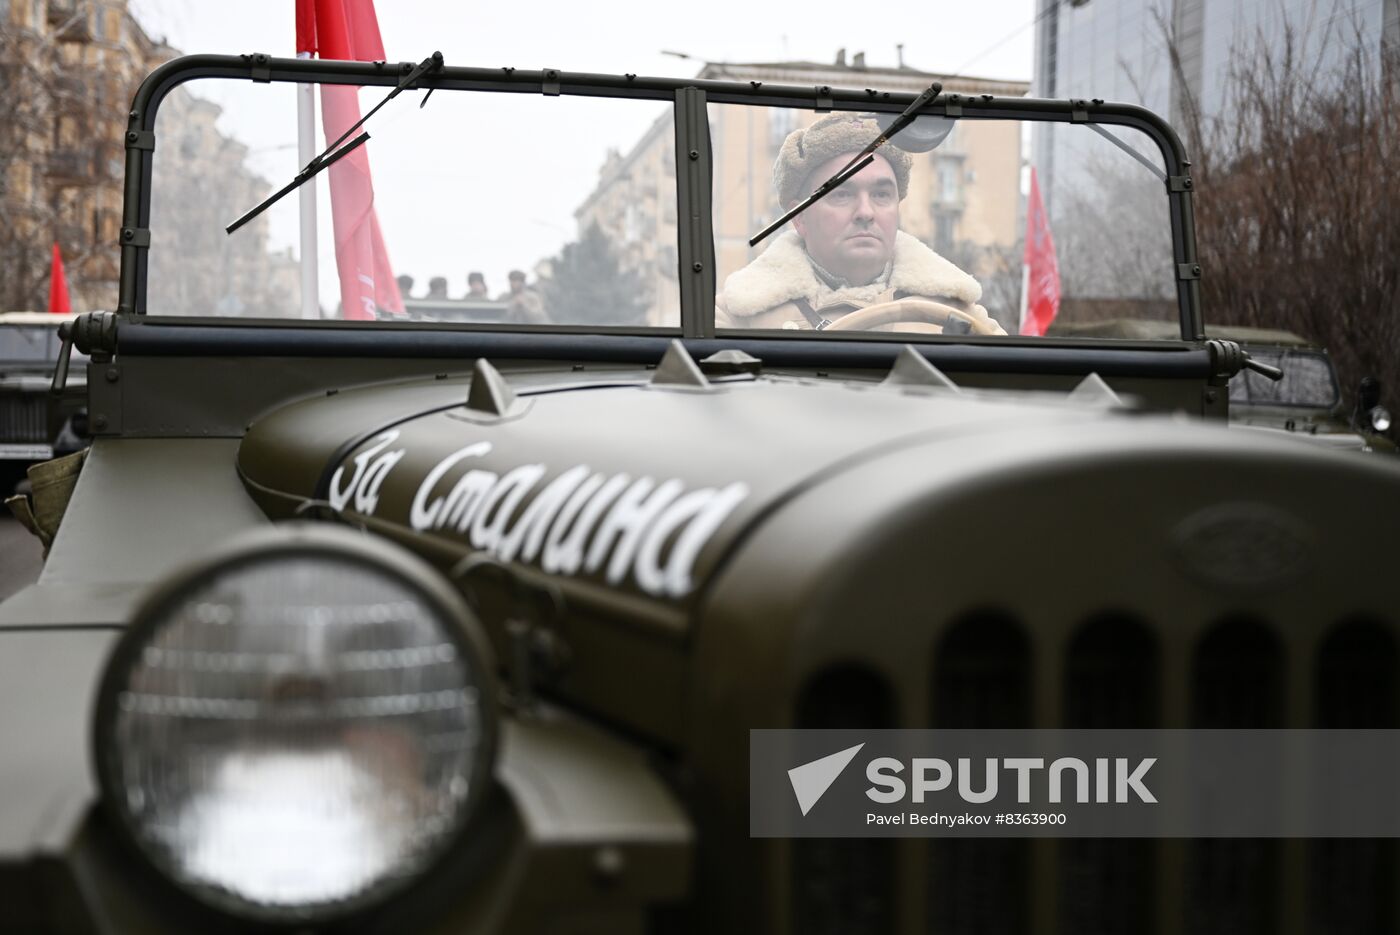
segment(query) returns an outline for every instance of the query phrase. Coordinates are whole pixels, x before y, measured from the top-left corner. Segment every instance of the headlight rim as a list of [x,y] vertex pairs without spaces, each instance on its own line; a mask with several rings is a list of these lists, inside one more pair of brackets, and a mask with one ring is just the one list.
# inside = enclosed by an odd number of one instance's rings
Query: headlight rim
[[[89,740],[90,760],[99,791],[100,806],[128,850],[138,855],[146,869],[171,889],[200,906],[240,922],[274,930],[337,923],[385,908],[407,897],[438,868],[453,861],[470,845],[473,830],[483,821],[483,806],[490,796],[501,739],[499,690],[495,657],[483,627],[465,600],[434,567],[398,544],[363,531],[312,521],[289,521],[241,532],[167,575],[142,597],[107,659],[95,695]],[[187,882],[142,841],[142,828],[125,806],[119,759],[112,743],[118,711],[118,696],[128,683],[127,676],[154,633],[175,606],[213,574],[227,574],[254,565],[308,555],[331,557],[391,576],[424,601],[446,624],[444,634],[453,641],[469,672],[477,679],[480,737],[457,827],[430,853],[419,872],[407,875],[387,874],[361,892],[341,900],[298,907],[264,907],[213,886]]]

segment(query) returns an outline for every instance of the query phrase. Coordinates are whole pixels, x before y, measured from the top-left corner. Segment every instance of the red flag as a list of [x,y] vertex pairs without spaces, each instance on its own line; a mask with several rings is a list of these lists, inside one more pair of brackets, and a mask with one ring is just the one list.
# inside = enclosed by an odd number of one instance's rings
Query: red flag
[[1042,201],[1035,171],[1032,167],[1023,263],[1023,279],[1020,335],[1043,336],[1058,312],[1061,294],[1057,260],[1052,235]]
[[[348,319],[371,319],[377,308],[400,314],[405,311],[376,216],[367,149],[362,146],[328,169],[337,262],[344,316]],[[372,0],[314,0],[314,36],[303,26],[303,7],[298,9],[298,51],[314,46],[322,58],[370,61],[386,60]],[[361,117],[356,87],[325,85],[321,86],[323,125],[327,143],[338,138]]]
[[296,49],[298,57],[309,57],[315,54],[317,50],[316,41],[316,15],[313,0],[296,0]]
[[71,313],[71,304],[59,244],[55,241],[52,248],[51,271],[49,288],[48,309],[49,313],[66,314]]

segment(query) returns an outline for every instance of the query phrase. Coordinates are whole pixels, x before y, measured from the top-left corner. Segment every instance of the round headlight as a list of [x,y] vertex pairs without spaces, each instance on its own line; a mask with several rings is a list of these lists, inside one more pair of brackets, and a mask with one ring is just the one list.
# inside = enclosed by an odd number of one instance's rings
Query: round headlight
[[1369,418],[1375,431],[1383,433],[1388,430],[1391,424],[1391,416],[1388,410],[1382,406],[1378,405],[1369,410]]
[[340,527],[298,525],[258,530],[173,578],[145,603],[113,653],[101,685],[95,722],[95,753],[105,801],[137,848],[161,874],[204,902],[249,919],[292,922],[323,921],[380,901],[417,879],[462,838],[490,776],[497,729],[490,657],[468,608],[436,572],[400,547]]

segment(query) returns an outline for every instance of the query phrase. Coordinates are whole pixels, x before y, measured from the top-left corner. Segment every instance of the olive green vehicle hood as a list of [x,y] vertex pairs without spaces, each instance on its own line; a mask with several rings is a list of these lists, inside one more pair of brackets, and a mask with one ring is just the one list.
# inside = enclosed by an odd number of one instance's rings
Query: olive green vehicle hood
[[361,388],[288,405],[251,425],[239,450],[238,471],[251,495],[274,518],[290,517],[314,504],[402,540],[443,565],[449,557],[481,551],[578,586],[607,589],[681,606],[703,587],[748,528],[804,487],[876,456],[952,433],[975,446],[980,434],[1023,426],[1098,421],[1105,413],[1046,394],[959,394],[951,390],[781,377],[736,377],[704,387],[649,385],[645,371],[585,382],[535,373],[509,376],[516,398],[499,414],[467,407],[468,381],[443,379]]

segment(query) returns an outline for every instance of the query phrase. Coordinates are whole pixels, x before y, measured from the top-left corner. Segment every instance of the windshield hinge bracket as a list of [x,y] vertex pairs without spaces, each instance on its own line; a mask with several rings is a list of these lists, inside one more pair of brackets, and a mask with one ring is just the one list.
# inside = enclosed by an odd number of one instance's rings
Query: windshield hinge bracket
[[150,229],[126,227],[121,230],[119,244],[124,247],[150,248],[151,240]]
[[831,92],[831,87],[827,85],[815,86],[816,100],[814,111],[821,113],[832,111],[834,103]]
[[1199,280],[1202,270],[1201,265],[1192,263],[1190,264],[1178,264],[1178,279],[1182,281]]
[[1088,101],[1081,99],[1076,99],[1071,101],[1071,123],[1083,123],[1088,122]]
[[250,75],[251,80],[258,83],[271,83],[270,56],[266,53],[257,53],[250,56],[252,64]]
[[95,362],[109,361],[116,352],[118,318],[113,312],[90,312],[81,314],[60,326],[59,333],[62,343],[51,387],[52,395],[62,395],[67,383],[71,349],[76,346],[80,352],[87,355]]
[[961,117],[963,114],[962,96],[956,93],[945,95],[944,116],[951,118]]
[[1189,192],[1193,190],[1193,180],[1188,176],[1169,176],[1167,180],[1169,192],[1174,193]]
[[1239,344],[1233,341],[1210,339],[1205,342],[1205,347],[1209,355],[1211,373],[1207,384],[1211,386],[1225,386],[1229,380],[1245,369],[1247,356]]
[[542,94],[549,96],[559,96],[561,92],[560,81],[559,82],[560,72],[556,69],[546,69],[544,72],[544,79],[542,83]]
[[155,133],[151,130],[130,130],[125,135],[126,150],[155,151]]

